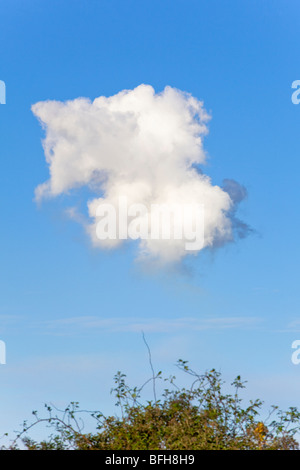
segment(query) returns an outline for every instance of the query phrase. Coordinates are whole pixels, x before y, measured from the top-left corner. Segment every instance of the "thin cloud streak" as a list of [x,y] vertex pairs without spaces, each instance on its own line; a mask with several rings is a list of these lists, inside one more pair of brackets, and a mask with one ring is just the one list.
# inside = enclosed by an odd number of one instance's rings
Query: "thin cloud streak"
[[104,318],[93,316],[87,317],[76,317],[66,318],[40,323],[38,328],[43,328],[43,331],[51,334],[74,334],[88,330],[106,331],[115,332],[140,332],[142,331],[154,333],[168,333],[182,331],[202,331],[212,329],[216,330],[233,329],[250,329],[258,327],[262,320],[257,317],[220,317],[199,319],[191,317],[161,320],[156,318],[150,318],[142,320],[135,318]]

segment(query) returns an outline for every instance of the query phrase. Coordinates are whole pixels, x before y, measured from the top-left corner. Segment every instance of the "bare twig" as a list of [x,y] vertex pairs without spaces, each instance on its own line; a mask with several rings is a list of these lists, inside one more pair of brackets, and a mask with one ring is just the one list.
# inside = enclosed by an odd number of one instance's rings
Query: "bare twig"
[[144,332],[142,331],[143,340],[147,348],[149,357],[149,361],[152,373],[153,387],[153,391],[155,403],[157,403],[157,401],[156,390],[155,381],[157,377],[156,375],[153,367],[151,353],[150,348],[145,338]]

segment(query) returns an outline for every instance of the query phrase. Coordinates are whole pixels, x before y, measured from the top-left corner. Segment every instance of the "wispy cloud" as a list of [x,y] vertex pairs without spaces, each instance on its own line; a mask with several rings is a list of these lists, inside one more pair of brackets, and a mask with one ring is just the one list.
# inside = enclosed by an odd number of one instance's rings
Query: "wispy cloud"
[[285,329],[279,331],[284,332],[293,332],[297,333],[300,332],[300,319],[294,319],[287,324]]
[[216,330],[231,329],[245,329],[258,327],[262,320],[257,317],[219,317],[198,319],[192,317],[172,318],[163,320],[156,318],[141,319],[128,317],[122,318],[104,318],[93,316],[87,317],[78,317],[66,318],[40,323],[36,326],[42,327],[44,332],[55,334],[75,334],[81,332],[95,330],[99,331],[122,332],[138,332],[167,333],[189,331],[200,331],[212,329]]

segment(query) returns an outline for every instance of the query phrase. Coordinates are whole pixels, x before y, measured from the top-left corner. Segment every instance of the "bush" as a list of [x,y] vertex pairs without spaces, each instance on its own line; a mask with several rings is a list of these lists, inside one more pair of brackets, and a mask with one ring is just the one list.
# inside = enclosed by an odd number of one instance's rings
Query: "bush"
[[[192,384],[187,388],[180,388],[175,384],[176,377],[163,378],[161,371],[154,375],[141,387],[130,388],[125,381],[126,376],[119,371],[114,377],[115,385],[112,391],[117,399],[117,405],[120,410],[120,416],[105,416],[99,412],[86,412],[96,420],[96,432],[84,434],[81,416],[82,412],[77,402],[72,402],[63,412],[45,404],[48,416],[41,418],[34,411],[35,421],[29,425],[25,422],[20,432],[8,449],[18,449],[18,443],[22,442],[26,449],[31,450],[209,450],[265,450],[295,450],[299,448],[295,436],[299,428],[300,413],[293,407],[284,412],[273,406],[265,420],[260,417],[262,404],[260,400],[251,401],[244,408],[238,392],[246,386],[239,376],[232,382],[233,394],[226,394],[222,391],[224,383],[219,372],[213,369],[200,375],[192,370],[186,361],[178,360],[177,367],[192,378]],[[37,442],[28,436],[32,428],[43,423],[52,427],[52,432],[46,441]],[[141,402],[141,395],[143,387],[152,380],[154,401]],[[156,383],[160,379],[168,384],[160,398],[156,398]]]

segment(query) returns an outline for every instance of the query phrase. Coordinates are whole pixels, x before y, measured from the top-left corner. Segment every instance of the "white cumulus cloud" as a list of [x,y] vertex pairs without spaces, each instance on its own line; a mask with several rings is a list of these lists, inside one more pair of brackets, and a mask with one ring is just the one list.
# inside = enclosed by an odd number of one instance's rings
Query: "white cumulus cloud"
[[[101,96],[92,101],[83,97],[65,102],[47,101],[34,104],[31,109],[45,130],[44,151],[50,174],[49,180],[39,185],[35,192],[37,200],[57,196],[83,186],[91,187],[95,197],[87,202],[90,220],[87,229],[93,243],[101,248],[112,248],[120,245],[122,240],[99,240],[96,235],[97,217],[97,207],[103,202],[117,207],[120,198],[126,198],[128,205],[139,203],[147,207],[150,213],[153,204],[204,204],[204,242],[201,248],[218,246],[234,239],[235,206],[244,195],[245,189],[227,179],[229,190],[212,184],[211,178],[199,171],[199,166],[204,165],[206,158],[202,140],[208,131],[207,126],[209,117],[201,102],[189,94],[168,86],[160,93],[156,93],[151,86],[143,84],[132,90],[124,90],[110,97]],[[139,257],[167,262],[178,262],[187,254],[185,239],[154,240],[139,238]]]

